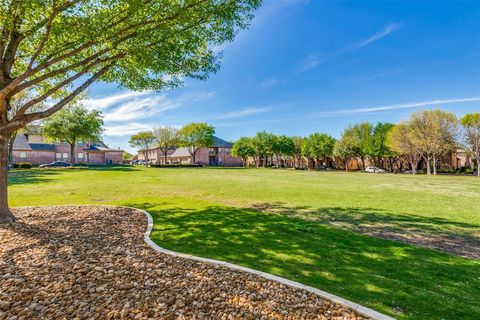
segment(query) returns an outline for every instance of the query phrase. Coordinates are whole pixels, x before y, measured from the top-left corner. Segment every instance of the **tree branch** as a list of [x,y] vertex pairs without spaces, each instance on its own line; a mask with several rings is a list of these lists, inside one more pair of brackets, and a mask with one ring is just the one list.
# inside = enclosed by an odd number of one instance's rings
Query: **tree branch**
[[87,73],[90,69],[101,63],[119,59],[119,58],[123,57],[123,54],[117,54],[115,56],[97,60],[92,62],[79,72],[67,79],[61,82],[40,96],[30,101],[23,106],[18,110],[17,114],[14,118],[14,120],[17,116],[21,116],[27,112],[29,108],[33,106],[38,103],[43,101],[62,88],[67,85],[79,78],[83,75]]
[[61,109],[94,82],[108,71],[111,67],[115,65],[115,62],[111,62],[105,66],[101,69],[85,82],[71,93],[60,101],[45,111],[32,113],[23,115],[17,118],[17,116],[5,127],[7,132],[12,132],[17,130],[27,124],[33,121],[42,119],[47,117],[53,114]]
[[25,82],[15,87],[7,96],[12,96],[25,89],[32,86],[37,84],[44,80],[51,78],[60,74],[65,73],[74,69],[85,65],[91,62],[102,55],[112,50],[113,49],[104,49],[100,51],[81,61],[71,65],[59,69],[53,70],[42,75],[34,79]]

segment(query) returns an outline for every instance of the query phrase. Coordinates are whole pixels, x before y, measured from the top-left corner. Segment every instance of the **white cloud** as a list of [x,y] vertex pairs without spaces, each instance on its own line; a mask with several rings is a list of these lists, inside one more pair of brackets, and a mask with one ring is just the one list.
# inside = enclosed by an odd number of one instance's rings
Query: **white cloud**
[[267,108],[262,108],[248,107],[250,108],[241,109],[243,110],[234,111],[215,117],[215,119],[228,119],[245,117],[269,111],[269,109]]
[[366,46],[370,44],[380,40],[400,28],[400,25],[396,23],[392,23],[387,25],[380,31],[372,35],[365,39],[356,42],[348,46],[342,48],[334,52],[329,54],[324,57],[320,57],[318,54],[312,53],[298,63],[296,69],[296,73],[304,72],[314,68],[332,58],[340,54],[347,52],[356,50]]
[[155,126],[152,124],[130,123],[122,123],[124,124],[112,125],[107,125],[105,128],[105,135],[108,136],[117,136],[115,137],[132,135],[140,131],[146,130],[150,130]]
[[391,23],[393,24],[386,25],[383,30],[379,32],[374,34],[369,37],[354,44],[349,48],[351,49],[355,49],[363,47],[369,44],[377,41],[385,37],[400,28],[400,24],[395,23]]
[[265,89],[270,89],[278,85],[280,82],[279,80],[273,77],[266,79],[260,83],[260,86]]
[[102,110],[105,122],[105,136],[125,136],[130,135],[142,130],[148,130],[155,126],[152,124],[145,124],[141,121],[147,119],[150,123],[154,117],[160,114],[180,108],[186,104],[211,98],[215,96],[215,91],[195,91],[186,93],[176,97],[172,97],[167,94],[161,94],[153,91],[137,92],[128,91],[101,98],[89,99],[82,102],[89,108]]
[[372,113],[374,112],[407,109],[429,106],[442,105],[446,104],[459,103],[476,102],[480,101],[480,97],[468,97],[470,98],[447,99],[441,99],[425,101],[400,104],[389,105],[374,107],[359,108],[353,109],[349,109],[327,112],[318,113],[314,115],[321,116],[321,115],[344,114]]
[[85,106],[92,109],[99,109],[101,110],[106,109],[122,101],[134,99],[138,97],[144,96],[153,93],[150,91],[138,92],[130,91],[119,93],[113,95],[102,98],[90,98],[82,101]]
[[110,112],[105,112],[104,121],[113,121],[117,122],[144,119],[169,110],[172,110],[178,108],[182,105],[179,101],[169,99],[164,95],[154,96],[131,100],[122,104]]

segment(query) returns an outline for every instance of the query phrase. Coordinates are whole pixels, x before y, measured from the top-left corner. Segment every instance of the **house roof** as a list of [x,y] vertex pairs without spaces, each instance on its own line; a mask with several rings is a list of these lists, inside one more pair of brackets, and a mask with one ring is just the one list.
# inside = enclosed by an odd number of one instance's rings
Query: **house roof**
[[[17,135],[14,141],[13,146],[13,150],[38,151],[48,151],[55,152],[55,145],[62,145],[62,143],[54,143],[50,144],[46,143],[28,143],[28,133],[23,133]],[[100,141],[83,150],[88,151],[94,151],[117,152],[123,152],[123,150],[117,149],[112,149],[106,146],[106,144]]]
[[185,147],[181,147],[176,149],[175,150],[172,154],[169,155],[172,157],[181,157],[190,156],[190,153],[189,153],[187,148]]
[[18,134],[15,139],[13,143],[13,149],[16,150],[25,150],[30,151],[28,150],[43,151],[49,151],[54,152],[55,148],[54,144],[38,143],[28,143],[27,135],[23,134]]
[[215,136],[212,138],[214,139],[214,143],[213,147],[217,147],[230,148],[233,146],[233,143],[228,142],[222,139]]
[[85,148],[84,151],[97,151],[114,152],[123,152],[123,150],[117,149],[112,149],[107,147],[96,145],[90,145],[89,148]]

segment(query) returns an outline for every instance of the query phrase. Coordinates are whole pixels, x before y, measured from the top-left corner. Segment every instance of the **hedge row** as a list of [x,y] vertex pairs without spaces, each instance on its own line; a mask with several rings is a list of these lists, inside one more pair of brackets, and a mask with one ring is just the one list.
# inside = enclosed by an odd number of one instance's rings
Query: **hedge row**
[[150,164],[150,167],[157,168],[176,168],[180,167],[184,168],[195,167],[204,167],[204,165],[200,164]]
[[13,164],[13,168],[27,169],[31,169],[33,167],[32,163],[26,162],[18,162],[20,163],[15,163]]

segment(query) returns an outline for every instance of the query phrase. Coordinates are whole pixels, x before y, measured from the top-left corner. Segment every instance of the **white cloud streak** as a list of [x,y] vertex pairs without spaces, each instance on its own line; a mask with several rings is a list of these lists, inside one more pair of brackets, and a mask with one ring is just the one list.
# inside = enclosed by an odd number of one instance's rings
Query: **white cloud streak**
[[396,23],[392,23],[387,25],[380,31],[372,35],[367,38],[354,43],[348,46],[342,48],[334,52],[322,57],[314,53],[310,54],[298,64],[296,69],[296,73],[304,72],[312,69],[334,57],[340,54],[356,50],[378,41],[392,33],[400,28],[400,25]]
[[160,114],[180,108],[186,104],[211,98],[216,94],[212,91],[206,92],[189,92],[176,97],[171,97],[166,94],[160,94],[152,91],[138,92],[128,92],[117,93],[107,97],[90,99],[83,101],[84,105],[91,109],[97,109],[102,111],[104,116],[106,130],[105,131],[105,136],[125,136],[130,135],[142,130],[148,130],[154,126],[150,124],[144,124],[140,120],[151,119]]
[[140,131],[146,130],[150,130],[155,126],[152,124],[130,123],[129,121],[129,123],[125,123],[116,125],[107,125],[105,128],[105,136],[119,137],[123,136],[132,135]]
[[131,100],[122,104],[114,110],[110,112],[106,112],[104,118],[105,121],[113,121],[117,122],[144,119],[166,111],[179,108],[182,104],[178,101],[169,99],[164,95],[154,96]]
[[325,115],[346,114],[353,114],[370,113],[382,111],[389,111],[394,110],[409,109],[421,107],[440,105],[456,103],[480,102],[480,97],[470,97],[468,98],[446,99],[441,99],[425,101],[400,104],[389,105],[374,107],[361,108],[340,110],[335,111],[323,112],[314,114],[317,116]]
[[82,101],[85,106],[92,109],[98,109],[103,110],[123,101],[128,100],[134,99],[139,97],[151,94],[153,92],[149,91],[139,92],[128,91],[121,93],[115,94],[107,97],[101,98],[90,98]]
[[263,113],[269,111],[269,109],[267,108],[262,108],[248,107],[250,108],[241,109],[243,110],[234,111],[215,117],[215,119],[229,119],[245,117],[257,114]]

